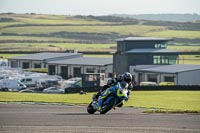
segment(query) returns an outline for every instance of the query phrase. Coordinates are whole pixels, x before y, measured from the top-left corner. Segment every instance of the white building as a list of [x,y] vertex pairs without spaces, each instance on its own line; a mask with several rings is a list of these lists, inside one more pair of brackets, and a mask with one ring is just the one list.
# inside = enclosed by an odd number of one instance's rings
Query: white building
[[105,77],[108,78],[108,77],[112,77],[113,69],[113,59],[111,58],[103,58],[85,57],[78,57],[80,58],[76,58],[61,60],[49,61],[48,64],[48,71],[50,75],[56,74],[61,76],[66,79],[72,77],[79,77],[82,75],[80,74],[89,73],[105,73]]
[[176,86],[177,85],[200,85],[200,65],[195,65],[177,64],[175,65],[142,65],[130,66],[130,71],[135,77],[136,82],[138,83],[146,81],[157,82],[155,83],[166,82],[174,82]]
[[56,60],[69,59],[73,58],[82,57],[82,54],[80,53],[37,53],[33,54],[29,54],[27,55],[14,57],[8,58],[8,65],[13,68],[21,68],[25,69],[34,68],[46,68],[47,66],[46,67],[47,62]]

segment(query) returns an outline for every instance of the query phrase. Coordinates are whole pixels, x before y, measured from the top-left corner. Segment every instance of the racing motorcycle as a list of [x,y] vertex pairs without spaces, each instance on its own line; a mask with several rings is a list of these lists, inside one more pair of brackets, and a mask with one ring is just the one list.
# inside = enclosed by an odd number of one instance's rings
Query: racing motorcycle
[[101,96],[98,97],[98,99],[94,99],[95,96],[93,96],[92,101],[88,106],[87,108],[87,112],[90,114],[94,114],[97,111],[101,113],[99,114],[104,114],[106,113],[113,108],[115,109],[115,107],[119,107],[123,106],[124,101],[127,101],[128,99],[128,92],[129,94],[128,88],[128,84],[125,82],[118,82],[118,83],[110,88],[109,88],[103,92],[102,92]]

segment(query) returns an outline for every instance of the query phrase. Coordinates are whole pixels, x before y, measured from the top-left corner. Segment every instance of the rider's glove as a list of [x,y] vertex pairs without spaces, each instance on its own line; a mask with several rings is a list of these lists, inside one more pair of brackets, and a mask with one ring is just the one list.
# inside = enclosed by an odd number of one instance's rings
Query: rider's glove
[[125,101],[128,101],[129,97],[127,97],[126,96]]

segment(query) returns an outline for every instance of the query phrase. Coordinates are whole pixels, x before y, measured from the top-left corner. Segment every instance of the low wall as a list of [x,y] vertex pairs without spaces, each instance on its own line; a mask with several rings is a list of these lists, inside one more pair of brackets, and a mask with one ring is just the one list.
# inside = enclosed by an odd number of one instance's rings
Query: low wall
[[161,90],[196,90],[200,91],[200,86],[196,85],[187,85],[189,86],[185,85],[184,86],[182,85],[178,85],[174,86],[134,86],[133,91],[141,91],[145,90],[146,91]]
[[100,87],[82,87],[78,88],[67,88],[65,89],[65,93],[78,93],[82,91],[85,92],[96,92],[100,90]]
[[[154,91],[159,90],[157,91],[166,90],[185,90],[189,91],[191,90],[200,91],[200,86],[196,85],[192,85],[194,86],[133,86],[135,87],[131,90],[134,91]],[[101,88],[99,87],[85,87],[81,88],[82,87],[78,88],[69,88],[65,89],[65,93],[78,93],[82,91],[85,92],[96,92]]]

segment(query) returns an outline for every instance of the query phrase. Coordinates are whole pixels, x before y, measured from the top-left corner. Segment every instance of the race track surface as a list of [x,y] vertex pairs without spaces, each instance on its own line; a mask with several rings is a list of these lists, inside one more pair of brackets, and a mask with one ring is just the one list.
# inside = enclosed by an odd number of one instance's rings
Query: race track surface
[[116,110],[112,110],[104,115],[100,115],[98,112],[93,115],[89,115],[86,110],[86,106],[82,106],[74,105],[76,106],[62,105],[45,105],[11,104],[0,104],[0,133],[63,133],[124,133],[185,133],[200,133],[200,115],[196,114],[150,114],[142,113],[143,109],[125,108],[117,108]]

